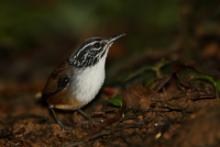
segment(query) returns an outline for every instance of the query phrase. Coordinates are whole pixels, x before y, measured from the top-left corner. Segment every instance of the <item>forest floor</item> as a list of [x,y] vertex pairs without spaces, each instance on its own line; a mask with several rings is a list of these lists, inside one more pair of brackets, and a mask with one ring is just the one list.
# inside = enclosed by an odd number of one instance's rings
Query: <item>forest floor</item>
[[[77,112],[67,112],[57,111],[58,118],[65,124],[65,128],[61,128],[52,118],[49,114],[47,107],[41,104],[37,98],[38,92],[44,85],[45,81],[41,80],[27,83],[17,82],[13,82],[1,83],[0,88],[1,92],[0,105],[0,146],[8,147],[15,146],[22,146],[27,147],[32,146],[36,147],[49,146],[62,146],[66,147],[79,146],[93,146],[97,147],[106,146],[140,146],[161,147],[179,146],[183,147],[196,146],[209,146],[216,147],[220,145],[220,102],[219,95],[220,89],[218,56],[220,51],[213,49],[213,44],[207,44],[203,49],[201,57],[198,59],[186,61],[179,57],[172,59],[176,53],[173,53],[155,58],[151,55],[131,64],[129,63],[129,68],[125,67],[115,75],[122,75],[127,73],[131,73],[129,77],[120,83],[108,84],[104,86],[95,100],[83,109],[87,114],[91,116],[92,120],[86,119]],[[150,62],[149,58],[154,58]],[[167,60],[158,60],[162,58]],[[111,79],[106,80],[111,82]]]

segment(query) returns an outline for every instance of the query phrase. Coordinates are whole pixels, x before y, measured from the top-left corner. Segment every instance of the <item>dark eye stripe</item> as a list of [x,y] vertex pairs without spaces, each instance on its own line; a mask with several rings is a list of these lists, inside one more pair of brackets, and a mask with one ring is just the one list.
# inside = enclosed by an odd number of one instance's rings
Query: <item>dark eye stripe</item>
[[95,48],[100,48],[101,47],[101,43],[97,42],[93,45]]
[[93,38],[91,38],[87,40],[83,43],[82,43],[76,52],[77,54],[88,47],[89,46],[91,46],[98,42],[99,42],[103,39],[95,37]]

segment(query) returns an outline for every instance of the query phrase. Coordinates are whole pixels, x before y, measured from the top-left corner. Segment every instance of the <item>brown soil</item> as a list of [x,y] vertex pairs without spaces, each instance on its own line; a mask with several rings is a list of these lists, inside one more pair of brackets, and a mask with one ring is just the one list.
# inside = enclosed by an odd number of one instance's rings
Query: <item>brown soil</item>
[[[8,147],[15,146],[22,146],[27,147],[32,146],[36,147],[49,146],[63,146],[67,147],[78,146],[93,146],[97,147],[106,146],[155,146],[162,147],[179,146],[183,147],[196,146],[220,146],[220,102],[212,85],[206,82],[200,81],[196,86],[188,81],[177,78],[178,72],[168,75],[154,80],[153,85],[149,86],[139,82],[134,82],[124,85],[120,88],[116,87],[104,87],[94,102],[89,105],[83,110],[92,117],[92,121],[86,119],[77,112],[57,112],[59,118],[65,124],[66,128],[61,128],[52,118],[48,113],[47,107],[41,104],[35,97],[35,91],[40,90],[44,82],[37,82],[29,84],[22,84],[8,83],[1,86],[0,113],[0,146]],[[116,107],[106,102],[115,95],[121,95],[123,98],[123,107]]]

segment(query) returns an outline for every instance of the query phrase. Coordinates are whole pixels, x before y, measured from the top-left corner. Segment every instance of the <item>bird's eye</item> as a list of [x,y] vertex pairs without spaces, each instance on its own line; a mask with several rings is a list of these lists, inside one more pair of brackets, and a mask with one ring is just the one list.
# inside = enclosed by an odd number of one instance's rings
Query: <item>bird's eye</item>
[[58,86],[59,88],[63,88],[69,83],[70,79],[66,76],[59,78],[58,82]]
[[96,48],[100,48],[101,47],[101,43],[98,42],[94,44],[95,49]]

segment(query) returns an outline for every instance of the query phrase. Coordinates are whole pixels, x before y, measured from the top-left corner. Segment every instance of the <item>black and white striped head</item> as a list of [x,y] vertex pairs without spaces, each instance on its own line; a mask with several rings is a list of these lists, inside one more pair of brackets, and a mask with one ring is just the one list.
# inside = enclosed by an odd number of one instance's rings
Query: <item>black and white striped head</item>
[[107,57],[103,55],[105,55],[106,54],[113,43],[113,42],[122,37],[126,35],[124,34],[122,34],[106,39],[100,37],[96,37],[90,38],[83,43],[81,45],[70,57],[68,60],[69,63],[77,68],[86,67],[92,66],[99,62],[103,57]]

